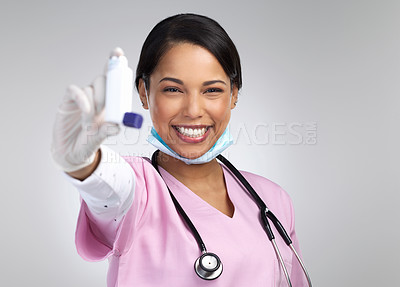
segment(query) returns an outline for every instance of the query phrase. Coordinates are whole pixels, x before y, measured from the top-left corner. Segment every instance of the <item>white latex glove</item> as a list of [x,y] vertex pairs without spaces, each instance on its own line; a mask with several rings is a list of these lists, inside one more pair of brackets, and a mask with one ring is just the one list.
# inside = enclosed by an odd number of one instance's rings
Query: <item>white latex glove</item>
[[[74,85],[69,86],[63,99],[61,104],[58,109],[53,130],[53,141],[51,149],[51,153],[54,161],[64,172],[73,172],[89,165],[94,161],[96,153],[101,143],[109,136],[118,134],[119,128],[118,124],[104,122],[105,90],[106,80],[105,76],[100,76],[94,80],[92,85],[84,88],[80,88]],[[119,54],[115,49],[112,54]]]

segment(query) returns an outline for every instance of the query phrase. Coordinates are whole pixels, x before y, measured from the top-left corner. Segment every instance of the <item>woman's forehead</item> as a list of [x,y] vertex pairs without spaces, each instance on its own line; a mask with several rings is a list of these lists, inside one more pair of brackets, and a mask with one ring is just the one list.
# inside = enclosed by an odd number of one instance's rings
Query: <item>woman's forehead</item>
[[185,80],[196,79],[200,81],[221,80],[226,80],[227,76],[223,68],[213,54],[203,47],[197,45],[186,43],[178,44],[171,47],[161,59],[151,77],[161,79],[167,77]]

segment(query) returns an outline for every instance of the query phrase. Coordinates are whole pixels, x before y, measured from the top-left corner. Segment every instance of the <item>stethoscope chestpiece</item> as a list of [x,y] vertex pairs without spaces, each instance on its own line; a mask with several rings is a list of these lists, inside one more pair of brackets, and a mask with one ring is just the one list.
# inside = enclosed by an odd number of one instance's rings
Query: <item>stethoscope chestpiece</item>
[[195,271],[198,276],[203,279],[208,280],[213,280],[217,278],[222,274],[223,268],[222,262],[216,254],[208,252],[205,252],[196,260],[195,265]]

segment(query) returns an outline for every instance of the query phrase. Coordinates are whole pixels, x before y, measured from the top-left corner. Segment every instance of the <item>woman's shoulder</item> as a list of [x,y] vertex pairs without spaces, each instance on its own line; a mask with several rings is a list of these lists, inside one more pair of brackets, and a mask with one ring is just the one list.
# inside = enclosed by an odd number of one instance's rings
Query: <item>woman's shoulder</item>
[[127,155],[122,155],[121,157],[129,164],[132,166],[134,166],[136,164],[143,164],[145,162],[150,162],[150,160],[146,157],[137,156]]
[[251,172],[245,171],[240,171],[241,173],[246,179],[257,193],[263,200],[266,204],[273,212],[277,212],[281,216],[287,217],[289,222],[293,212],[292,201],[289,194],[277,183],[265,177]]
[[240,173],[251,183],[258,185],[262,185],[266,188],[269,188],[275,190],[282,190],[281,186],[273,181],[263,176],[247,171],[245,171],[241,170]]
[[149,170],[152,170],[153,168],[151,161],[148,157],[136,156],[132,156],[128,155],[126,156],[122,156],[122,157],[131,167],[135,172],[144,173],[145,173]]
[[289,197],[288,193],[277,183],[263,176],[247,171],[245,171],[241,170],[240,172],[253,187],[258,193],[259,190],[262,194],[263,193],[274,195],[284,196],[285,197]]

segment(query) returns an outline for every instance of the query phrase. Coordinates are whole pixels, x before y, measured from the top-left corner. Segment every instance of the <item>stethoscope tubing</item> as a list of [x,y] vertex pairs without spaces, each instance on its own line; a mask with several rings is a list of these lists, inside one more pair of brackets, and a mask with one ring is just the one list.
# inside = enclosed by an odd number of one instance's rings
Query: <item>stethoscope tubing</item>
[[282,269],[284,272],[287,283],[289,287],[292,287],[292,284],[285,264],[279,249],[274,238],[273,240],[272,238],[271,242],[272,244]]
[[294,247],[293,244],[291,244],[289,245],[295,255],[296,258],[300,265],[301,265],[303,272],[305,275],[307,279],[309,287],[312,287],[311,279],[303,261],[300,257],[298,253]]
[[[274,234],[269,223],[270,219],[284,241],[291,249],[302,268],[303,272],[307,279],[309,287],[312,287],[312,285],[310,277],[304,263],[298,254],[292,243],[292,240],[281,223],[259,196],[250,184],[238,170],[224,157],[221,154],[216,157],[238,178],[241,183],[250,194],[253,199],[254,199],[260,210],[261,221],[268,238],[271,242],[286,278],[289,287],[292,287],[291,280],[279,249],[276,243]],[[167,185],[168,190],[172,200],[178,212],[182,217],[194,236],[199,247],[203,254],[207,253],[207,248],[200,235],[192,222]],[[157,172],[161,175],[158,168],[157,159],[159,149],[153,153],[151,161]],[[198,274],[200,277],[204,278]]]
[[[203,253],[207,252],[206,246],[203,241],[200,235],[192,222],[184,210],[171,191],[167,184],[167,188],[174,204],[179,214],[183,217],[185,222],[188,226],[196,240],[200,249]],[[159,151],[158,149],[157,151],[153,153],[152,158],[152,163],[157,163],[157,158]],[[159,174],[161,175],[157,164],[153,164]]]
[[250,194],[256,202],[260,209],[260,214],[263,224],[265,230],[270,241],[271,241],[280,263],[285,274],[286,279],[288,286],[292,286],[290,278],[287,269],[275,240],[275,237],[269,223],[268,219],[271,220],[279,234],[280,234],[285,243],[290,247],[294,254],[297,260],[301,266],[304,273],[307,279],[309,287],[312,287],[311,279],[303,261],[298,254],[292,243],[292,241],[290,237],[281,223],[268,207],[266,205],[243,175],[224,157],[221,154],[217,156],[218,161],[219,160],[231,170]]

